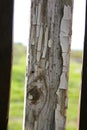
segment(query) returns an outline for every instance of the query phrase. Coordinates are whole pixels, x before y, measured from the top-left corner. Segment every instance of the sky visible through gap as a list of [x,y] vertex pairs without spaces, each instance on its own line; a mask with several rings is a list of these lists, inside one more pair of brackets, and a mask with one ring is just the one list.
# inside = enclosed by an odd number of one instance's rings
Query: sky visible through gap
[[[13,39],[14,43],[21,43],[27,46],[29,41],[30,24],[30,7],[31,5],[30,0],[15,0],[14,9],[14,24]],[[85,22],[85,6],[86,0],[74,0],[74,4],[73,17],[72,32],[72,38],[71,49],[75,49],[76,51],[76,49],[81,50],[83,49],[84,40],[84,36]]]

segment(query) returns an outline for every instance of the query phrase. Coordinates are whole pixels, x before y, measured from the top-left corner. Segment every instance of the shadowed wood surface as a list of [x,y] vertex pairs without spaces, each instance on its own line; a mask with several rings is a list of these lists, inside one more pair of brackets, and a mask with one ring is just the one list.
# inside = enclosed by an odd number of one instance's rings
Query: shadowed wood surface
[[12,50],[12,23],[13,7],[13,0],[0,0],[0,130],[7,130],[8,118],[9,104],[9,100],[10,86],[10,82],[11,70],[11,66]]
[[31,3],[31,22],[30,39],[28,48],[28,52],[26,76],[26,87],[27,91],[26,96],[25,117],[24,128],[26,130],[65,130],[66,115],[66,111],[68,99],[67,95],[68,81],[69,56],[70,49],[70,45],[72,16],[72,1],[51,0],[32,0]]
[[82,130],[86,129],[87,125],[87,0],[86,2],[86,13],[85,28],[85,33],[84,46],[83,61],[82,77],[82,81],[81,96],[80,111],[80,113],[79,118],[80,116],[79,122],[79,126],[78,130]]

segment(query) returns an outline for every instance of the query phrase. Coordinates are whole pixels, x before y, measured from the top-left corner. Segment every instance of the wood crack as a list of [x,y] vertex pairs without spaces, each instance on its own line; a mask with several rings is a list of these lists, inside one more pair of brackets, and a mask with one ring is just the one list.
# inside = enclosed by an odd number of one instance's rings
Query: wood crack
[[27,80],[27,84],[26,109],[25,130],[64,130],[65,128],[67,101],[67,95],[68,77],[69,57],[70,40],[71,14],[71,8],[68,4],[68,6],[63,6],[61,2],[61,0],[36,0],[38,1],[33,0],[33,3],[31,7],[31,30],[29,48],[28,65],[27,72],[28,70]]

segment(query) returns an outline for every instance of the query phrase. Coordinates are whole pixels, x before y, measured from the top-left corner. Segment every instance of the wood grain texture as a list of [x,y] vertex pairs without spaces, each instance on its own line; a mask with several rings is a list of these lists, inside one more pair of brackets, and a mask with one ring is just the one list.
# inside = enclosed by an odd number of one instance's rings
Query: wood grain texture
[[[32,0],[31,7],[31,29],[29,46],[27,64],[27,72],[28,74],[26,78],[27,83],[26,84],[27,91],[26,98],[26,106],[25,115],[24,130],[65,130],[66,115],[67,101],[67,95],[68,79],[69,57],[70,44],[71,30],[72,10],[71,11],[72,5],[72,1],[70,0],[69,3],[63,3],[63,1],[59,0]],[[36,18],[37,20],[34,19]],[[36,23],[34,22],[37,21]]]

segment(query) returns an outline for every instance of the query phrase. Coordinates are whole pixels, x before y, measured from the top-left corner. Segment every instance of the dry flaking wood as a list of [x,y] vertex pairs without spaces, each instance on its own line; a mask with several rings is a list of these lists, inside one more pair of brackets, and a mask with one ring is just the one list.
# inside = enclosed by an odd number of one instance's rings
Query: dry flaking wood
[[25,115],[24,126],[24,130],[65,130],[66,114],[67,103],[68,99],[67,97],[68,79],[69,58],[70,42],[71,33],[72,7],[72,1],[70,0],[32,0],[31,7],[31,28],[29,45],[27,62],[26,89],[27,91],[26,96]]

